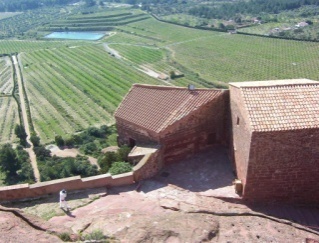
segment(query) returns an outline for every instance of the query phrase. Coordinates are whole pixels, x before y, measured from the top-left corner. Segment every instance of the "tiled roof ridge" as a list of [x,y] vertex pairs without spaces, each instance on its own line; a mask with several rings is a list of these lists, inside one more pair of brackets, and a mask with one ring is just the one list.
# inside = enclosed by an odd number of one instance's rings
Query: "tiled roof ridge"
[[[168,118],[157,131],[158,132],[159,132],[166,128],[170,125],[171,125],[171,121],[184,109],[186,105],[190,103],[194,98],[195,97],[189,97],[181,104],[180,105]],[[225,91],[226,90],[222,90],[220,93],[214,94],[216,95],[212,98],[215,99],[221,96]],[[205,105],[210,102],[211,102],[211,100],[207,100],[201,105]],[[189,113],[185,116],[187,116],[191,113]]]
[[312,86],[316,87],[318,86],[319,88],[319,82],[317,83],[310,83],[294,84],[283,84],[263,86],[241,86],[240,88],[241,90],[246,89],[261,89],[278,88],[287,88],[304,87],[308,87]]
[[[187,90],[188,88],[189,87],[172,86],[162,85],[158,85],[142,84],[136,83],[135,85],[134,83],[131,89],[134,87],[139,87],[152,89],[156,89],[161,90],[159,89],[166,90]],[[195,87],[194,91],[223,91],[227,89],[210,88],[197,88]]]
[[157,132],[161,131],[162,129],[166,128],[171,121],[178,113],[189,101],[191,98],[192,97],[188,97],[184,102],[181,102],[183,103],[179,105],[179,106],[168,118],[158,129]]

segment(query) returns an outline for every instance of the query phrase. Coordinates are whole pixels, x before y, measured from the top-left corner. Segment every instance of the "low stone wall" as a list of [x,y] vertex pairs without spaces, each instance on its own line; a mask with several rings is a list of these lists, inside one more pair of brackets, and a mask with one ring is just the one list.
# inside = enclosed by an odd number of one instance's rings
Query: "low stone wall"
[[144,155],[144,156],[137,165],[133,168],[134,180],[137,181],[150,178],[157,174],[163,166],[163,162],[161,154],[163,154],[162,153],[160,149],[156,151],[156,152]]
[[0,201],[5,201],[18,200],[30,198],[35,198],[46,195],[58,193],[60,190],[65,189],[69,191],[76,190],[80,190],[101,187],[105,186],[108,187],[119,186],[132,184],[140,180],[152,177],[158,172],[161,167],[159,151],[153,153],[144,155],[137,165],[134,167],[132,172],[116,175],[105,174],[83,178],[81,176],[77,176],[32,184],[22,184],[10,186],[0,187]]

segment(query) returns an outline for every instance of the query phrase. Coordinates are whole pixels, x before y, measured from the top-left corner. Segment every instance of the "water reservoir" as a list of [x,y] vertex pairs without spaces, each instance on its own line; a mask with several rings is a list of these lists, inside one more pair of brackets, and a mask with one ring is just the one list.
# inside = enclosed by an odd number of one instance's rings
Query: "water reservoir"
[[82,40],[97,40],[101,38],[105,35],[105,33],[97,32],[52,32],[52,33],[46,36],[45,37],[45,38],[56,39],[65,39]]

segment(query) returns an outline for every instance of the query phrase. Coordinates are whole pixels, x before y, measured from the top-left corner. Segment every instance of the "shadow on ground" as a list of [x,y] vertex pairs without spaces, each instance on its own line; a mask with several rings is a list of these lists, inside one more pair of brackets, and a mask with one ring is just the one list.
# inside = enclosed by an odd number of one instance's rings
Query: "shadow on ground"
[[189,158],[173,164],[165,166],[159,174],[152,179],[158,182],[148,186],[144,185],[141,190],[146,193],[153,190],[159,189],[159,188],[168,184],[174,185],[183,189],[195,192],[204,192],[208,190],[212,190],[227,187],[232,185],[232,182],[235,178],[232,166],[227,154],[226,148],[219,146],[204,152],[203,152]]

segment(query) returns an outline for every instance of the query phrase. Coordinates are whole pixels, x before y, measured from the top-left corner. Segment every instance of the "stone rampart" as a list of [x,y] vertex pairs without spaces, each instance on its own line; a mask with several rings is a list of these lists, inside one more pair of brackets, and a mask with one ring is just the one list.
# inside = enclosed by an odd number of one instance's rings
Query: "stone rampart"
[[0,201],[6,201],[17,200],[40,197],[45,195],[58,193],[60,190],[65,189],[69,191],[76,190],[80,190],[101,187],[110,187],[126,185],[132,184],[137,181],[145,179],[150,177],[156,174],[160,168],[161,163],[157,163],[160,156],[159,150],[155,152],[150,154],[144,155],[138,164],[134,167],[132,172],[124,173],[119,175],[115,175],[105,174],[89,177],[81,178],[81,176],[77,176],[32,184],[23,184],[8,186],[0,187]]

